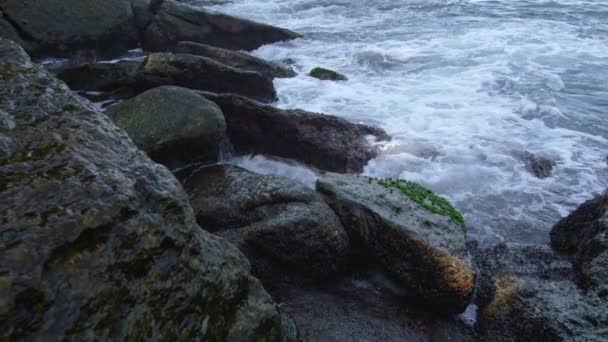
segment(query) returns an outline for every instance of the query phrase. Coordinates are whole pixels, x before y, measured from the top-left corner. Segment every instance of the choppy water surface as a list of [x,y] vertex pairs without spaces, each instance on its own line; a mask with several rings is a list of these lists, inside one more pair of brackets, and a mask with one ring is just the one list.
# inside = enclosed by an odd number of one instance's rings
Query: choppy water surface
[[[305,39],[262,47],[253,54],[272,60],[294,58],[300,76],[276,81],[281,107],[332,113],[352,120],[373,123],[385,128],[395,138],[382,155],[367,166],[366,174],[385,177],[402,177],[420,182],[450,199],[464,214],[470,228],[478,238],[496,238],[524,242],[545,242],[550,226],[577,205],[608,186],[608,10],[608,1],[563,0],[559,1],[524,0],[466,1],[432,0],[237,0],[232,3],[211,8],[288,28],[305,34]],[[553,177],[541,180],[531,175],[517,155],[525,151],[555,159],[557,164]],[[305,76],[314,65],[337,69],[350,77],[348,82],[324,82]]]

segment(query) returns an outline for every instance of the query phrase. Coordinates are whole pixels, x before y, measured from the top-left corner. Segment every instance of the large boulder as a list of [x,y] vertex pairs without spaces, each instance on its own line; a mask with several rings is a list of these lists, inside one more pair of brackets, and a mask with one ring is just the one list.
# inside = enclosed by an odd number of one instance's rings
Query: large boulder
[[312,113],[301,110],[285,110],[259,103],[237,95],[200,93],[220,106],[226,118],[228,134],[238,153],[259,153],[294,159],[325,170],[339,172],[360,172],[368,161],[377,155],[377,149],[370,140],[386,140],[390,139],[384,130],[366,125],[352,123],[334,116]]
[[183,183],[199,222],[205,223],[204,227],[236,244],[249,258],[253,266],[254,274],[264,280],[282,277],[286,274],[301,275],[311,279],[318,279],[334,276],[343,268],[349,249],[349,241],[346,233],[337,217],[317,193],[288,179],[276,176],[259,175],[234,166],[212,166],[203,168],[188,176]]
[[219,62],[230,66],[236,68],[244,70],[257,72],[269,78],[287,78],[296,76],[296,73],[290,68],[285,67],[275,63],[266,61],[248,54],[236,51],[219,48],[203,44],[192,42],[181,42],[176,45],[175,53],[191,54],[210,58]]
[[608,306],[605,299],[593,292],[585,291],[577,287],[568,260],[553,253],[549,248],[542,246],[500,244],[502,245],[481,248],[474,253],[476,262],[481,273],[485,273],[495,289],[490,299],[480,305],[476,329],[484,341],[605,341],[608,337],[608,333],[605,328],[608,324]]
[[155,15],[152,21],[143,32],[143,48],[152,51],[161,51],[174,48],[179,41],[191,41],[234,50],[253,50],[263,45],[296,38],[300,36],[292,31],[222,14],[210,12],[200,8],[195,8],[173,0],[158,1],[153,8]]
[[608,296],[608,194],[604,194],[586,202],[568,216],[559,221],[553,228],[551,232],[551,240],[553,248],[561,252],[569,253],[574,255],[574,263],[583,286],[598,290],[601,295]]
[[232,245],[207,233],[197,225],[186,195],[178,182],[165,167],[154,163],[133,145],[125,133],[84,99],[73,94],[66,86],[32,63],[23,50],[14,43],[0,39],[0,213],[0,340],[134,340],[277,341],[281,339],[281,320],[275,306],[258,281],[250,275],[248,261]]
[[173,86],[164,86],[149,90],[135,97],[108,108],[105,113],[112,119],[117,126],[125,130],[134,143],[155,161],[173,169],[184,165],[202,161],[215,162],[218,157],[220,140],[225,136],[226,125],[222,112],[216,104],[187,89]]
[[93,49],[107,53],[119,53],[125,51],[130,47],[136,45],[138,38],[138,32],[133,16],[132,3],[142,0],[106,0],[102,1],[94,0],[0,0],[0,9],[20,33],[22,38],[38,45],[36,52],[65,52],[75,48],[82,48]]
[[122,61],[118,63],[103,63],[83,64],[64,67],[57,71],[57,76],[68,84],[71,88],[76,90],[118,92],[128,95],[165,85],[173,85],[192,89],[216,92],[228,92],[235,93],[250,97],[263,102],[271,102],[275,100],[276,94],[272,81],[258,73],[236,69],[208,58],[185,54],[158,53],[149,55],[142,61]]
[[475,285],[476,276],[467,250],[464,223],[461,215],[444,199],[414,183],[399,180],[389,181],[378,180],[366,177],[327,173],[317,181],[317,190],[324,195],[327,201],[338,215],[354,243],[358,243],[373,254],[386,269],[405,287],[424,303],[432,305],[435,310],[444,313],[462,313],[470,302]]

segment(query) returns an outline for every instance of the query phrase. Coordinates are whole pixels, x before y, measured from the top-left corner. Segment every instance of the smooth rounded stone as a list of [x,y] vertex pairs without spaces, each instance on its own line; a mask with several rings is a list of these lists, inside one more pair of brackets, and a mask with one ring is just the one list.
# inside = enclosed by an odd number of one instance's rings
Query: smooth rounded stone
[[322,80],[341,81],[346,81],[347,77],[337,72],[332,70],[319,67],[316,67],[310,71],[309,76]]
[[476,329],[483,341],[605,341],[608,336],[608,332],[601,327],[608,326],[608,307],[606,299],[593,292],[584,291],[576,286],[570,263],[566,258],[558,256],[545,246],[521,245],[505,245],[485,247],[475,252],[475,261],[482,273],[490,274],[495,288],[494,297],[479,310]]
[[215,162],[218,157],[220,140],[225,136],[226,126],[222,112],[216,104],[200,96],[188,89],[171,86],[164,86],[149,90],[135,97],[108,108],[105,112],[114,122],[117,126],[125,130],[133,142],[144,151],[155,161],[172,169],[196,162]]
[[34,52],[39,53],[49,52],[54,53],[60,53],[79,48],[91,48],[105,53],[112,54],[124,52],[131,46],[135,46],[138,38],[138,32],[133,18],[132,3],[140,0],[1,0],[0,8],[13,25],[17,25],[17,31],[22,33],[21,38],[37,43],[40,47]]
[[378,154],[378,149],[372,142],[391,139],[383,129],[367,125],[352,123],[336,116],[308,112],[301,110],[285,110],[256,102],[238,95],[228,94],[216,94],[200,92],[201,94],[220,106],[226,118],[229,137],[237,152],[273,155],[284,158],[293,159],[324,170],[339,172],[361,172],[366,163]]
[[209,12],[200,8],[195,8],[173,0],[164,0],[153,9],[155,16],[152,22],[143,32],[143,48],[150,51],[160,51],[173,49],[179,41],[191,41],[234,50],[254,50],[263,45],[294,39],[301,36],[296,33],[288,30],[219,13]]
[[213,236],[199,227],[182,187],[166,168],[153,162],[130,141],[127,136],[89,102],[71,92],[65,85],[31,62],[23,50],[14,43],[0,39],[0,115],[4,123],[0,128],[0,144],[8,147],[0,156],[0,241],[0,340],[139,341],[147,340],[276,341],[281,340],[281,319],[275,305],[256,279],[250,275],[248,262],[236,248],[226,241]]
[[[435,311],[445,313],[462,313],[470,302],[475,285],[476,277],[466,245],[464,228],[458,220],[432,212],[397,189],[383,186],[377,181],[367,177],[327,173],[317,180],[317,191],[321,193],[339,217],[354,243],[358,243],[371,252],[386,269],[406,288],[419,298],[421,302],[431,305]],[[423,203],[431,201],[427,196]]]
[[68,84],[72,89],[92,91],[111,91],[129,95],[164,85],[171,85],[205,91],[234,93],[253,98],[262,102],[273,102],[276,98],[276,91],[271,80],[256,72],[246,71],[234,68],[205,57],[183,54],[158,53],[149,55],[142,61],[123,61],[116,63],[98,63],[67,66],[57,71],[57,76]]
[[551,239],[552,247],[559,251],[573,254],[575,266],[581,277],[582,285],[598,290],[601,295],[608,296],[608,195],[604,194],[596,197],[584,203],[572,213],[558,222],[551,230]]
[[295,77],[296,73],[290,68],[284,67],[278,64],[271,62],[240,52],[218,48],[212,46],[191,42],[179,42],[176,47],[175,52],[178,53],[189,54],[207,57],[232,67],[244,70],[257,72],[270,79],[277,78],[286,78]]
[[316,280],[334,276],[342,270],[349,252],[349,241],[346,233],[337,217],[318,194],[304,186],[282,177],[256,174],[234,166],[218,166],[203,167],[182,181],[199,222],[205,223],[204,227],[236,244],[248,257],[253,267],[254,274],[266,282],[289,275],[302,275]]

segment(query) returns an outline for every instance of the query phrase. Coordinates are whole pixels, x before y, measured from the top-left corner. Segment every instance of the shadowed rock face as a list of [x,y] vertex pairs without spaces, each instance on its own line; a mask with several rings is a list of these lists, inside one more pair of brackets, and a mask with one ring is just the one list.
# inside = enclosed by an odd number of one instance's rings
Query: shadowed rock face
[[414,293],[422,302],[432,306],[435,311],[446,313],[462,313],[470,302],[475,284],[475,276],[465,242],[463,227],[443,216],[433,213],[400,192],[388,189],[366,177],[332,174],[326,174],[317,181],[317,190],[324,195],[327,201],[338,215],[352,240],[359,243],[380,261],[383,266],[398,280],[400,284]]
[[172,169],[196,162],[217,162],[219,144],[225,133],[226,127],[223,115],[219,107],[210,101],[185,88],[169,86],[164,86],[149,90],[135,97],[108,108],[105,112],[115,122],[117,126],[125,130],[136,145],[150,156],[155,161]]
[[216,92],[228,92],[240,94],[264,102],[273,102],[277,95],[271,80],[256,72],[246,71],[234,68],[205,57],[183,54],[156,53],[148,56],[142,61],[124,61],[112,64],[105,63],[76,65],[63,68],[57,72],[57,76],[64,81],[74,90],[95,91],[109,91],[122,93],[128,96],[153,88],[165,85],[173,85],[192,89]]
[[267,44],[298,38],[299,35],[291,31],[222,14],[208,12],[202,9],[193,8],[187,5],[171,0],[166,0],[153,9],[155,15],[152,21],[143,32],[143,48],[152,51],[160,51],[174,48],[179,41],[191,41],[233,50],[253,50]]
[[190,175],[183,182],[199,222],[207,222],[206,228],[236,244],[248,257],[253,266],[254,274],[267,283],[273,280],[280,280],[290,275],[305,276],[307,281],[333,277],[343,269],[350,251],[348,237],[338,218],[324,202],[320,195],[309,189],[288,179],[276,176],[259,175],[234,166],[213,166],[203,168]]
[[239,251],[224,240],[213,237],[197,225],[186,195],[177,181],[166,168],[152,162],[104,115],[94,110],[90,103],[72,94],[66,86],[32,63],[24,51],[12,42],[0,39],[0,214],[0,340],[204,340],[208,341],[245,340],[279,341],[281,337],[279,313],[258,281],[249,275],[249,264]]
[[267,154],[296,160],[324,170],[339,172],[360,172],[368,161],[377,155],[377,149],[365,138],[369,136],[378,140],[390,140],[388,134],[382,129],[361,124],[355,124],[334,116],[307,112],[302,110],[285,110],[262,104],[240,96],[229,94],[200,93],[218,105],[224,113],[227,124],[227,132],[237,152]]

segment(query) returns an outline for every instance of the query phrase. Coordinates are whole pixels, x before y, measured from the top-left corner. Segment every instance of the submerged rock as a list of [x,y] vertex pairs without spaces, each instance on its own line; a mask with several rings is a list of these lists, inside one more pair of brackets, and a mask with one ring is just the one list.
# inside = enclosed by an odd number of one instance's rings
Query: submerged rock
[[523,152],[520,156],[529,171],[538,178],[546,178],[551,176],[554,168],[556,165],[555,161],[542,156],[537,155],[527,152]]
[[264,45],[300,37],[297,33],[284,29],[222,14],[209,12],[203,9],[191,7],[173,0],[163,0],[152,9],[155,15],[151,23],[143,32],[143,46],[145,50],[158,51],[173,49],[179,41],[191,41],[233,50],[254,50]]
[[281,319],[273,302],[257,280],[250,275],[248,262],[234,246],[207,233],[197,225],[186,195],[178,182],[165,167],[154,163],[133,145],[124,132],[116,127],[109,118],[95,110],[91,103],[72,93],[66,86],[32,63],[24,51],[12,42],[0,38],[0,213],[0,340],[202,340],[213,341],[236,340],[279,341],[281,337]]
[[58,71],[57,75],[73,89],[77,90],[102,91],[121,91],[128,94],[136,93],[160,86],[167,85],[173,85],[192,89],[216,92],[228,92],[235,93],[250,97],[263,102],[271,102],[275,100],[276,94],[272,81],[258,73],[236,69],[208,58],[185,54],[158,53],[149,55],[142,61],[125,61],[117,63],[86,64],[75,66],[68,66]]
[[338,215],[354,243],[358,243],[371,252],[388,271],[424,303],[431,305],[435,311],[446,313],[459,313],[465,310],[471,299],[476,279],[466,245],[464,229],[462,218],[446,201],[430,193],[425,193],[422,188],[417,188],[411,193],[402,189],[404,183],[390,184],[364,177],[334,174],[326,174],[317,181],[317,190],[324,195],[330,205]]
[[298,160],[321,169],[338,172],[360,172],[368,161],[377,155],[378,149],[366,138],[371,137],[378,140],[389,140],[387,133],[382,129],[361,124],[355,124],[334,116],[312,113],[301,110],[285,110],[259,103],[237,95],[200,93],[220,106],[226,118],[228,134],[237,151],[241,153],[253,153],[266,154]]
[[342,81],[346,81],[347,77],[335,71],[323,68],[317,67],[310,71],[309,76],[322,80]]
[[145,92],[135,97],[108,108],[105,113],[111,118],[117,126],[125,130],[136,145],[150,156],[155,161],[171,168],[180,167],[191,163],[204,161],[215,162],[218,157],[218,148],[220,141],[225,135],[226,125],[222,112],[216,104],[187,89],[173,86],[163,86]]
[[199,222],[204,223],[206,229],[226,238],[237,245],[249,258],[253,266],[254,274],[266,281],[291,275],[302,275],[308,278],[319,279],[335,276],[344,267],[349,250],[349,242],[346,233],[339,220],[332,211],[314,191],[285,178],[275,176],[259,175],[234,166],[213,166],[200,169],[186,178],[183,182]]
[[35,53],[49,52],[54,53],[67,51],[80,48],[94,49],[107,53],[120,53],[125,51],[130,47],[136,45],[138,38],[138,31],[133,18],[132,3],[141,0],[106,0],[102,1],[92,0],[33,1],[16,0],[1,0],[0,9],[19,33],[21,38],[36,44]]
[[244,70],[257,72],[269,78],[287,78],[296,76],[296,73],[290,68],[284,67],[278,64],[271,62],[240,52],[218,48],[212,46],[191,42],[180,42],[175,49],[175,53],[190,54],[207,57],[232,67]]
[[595,289],[604,297],[608,296],[608,194],[604,194],[586,202],[567,217],[563,219],[554,226],[551,232],[551,241],[553,248],[559,251],[573,254],[576,269],[579,274],[582,285],[587,288]]

